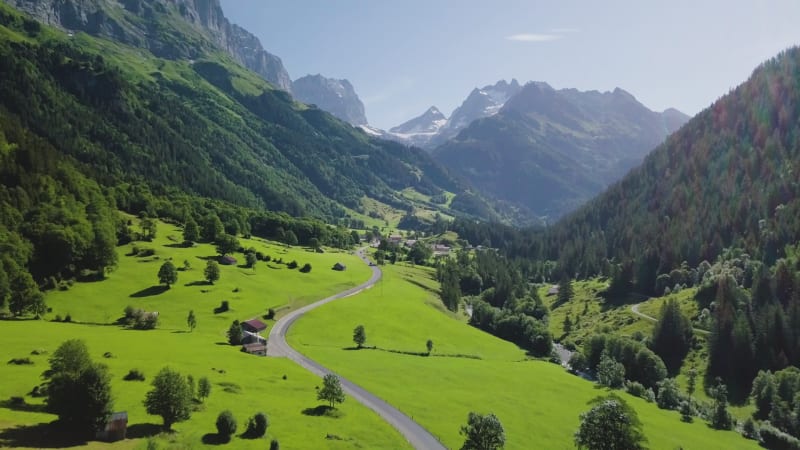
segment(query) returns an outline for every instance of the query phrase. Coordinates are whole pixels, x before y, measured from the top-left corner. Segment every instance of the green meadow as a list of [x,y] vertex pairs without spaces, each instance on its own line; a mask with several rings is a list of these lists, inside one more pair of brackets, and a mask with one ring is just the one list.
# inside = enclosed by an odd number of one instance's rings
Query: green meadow
[[[301,248],[291,248],[259,240],[239,240],[244,247],[252,246],[273,258],[313,265],[310,274],[288,269],[285,264],[258,262],[255,270],[234,266],[221,266],[221,279],[212,286],[202,281],[206,259],[216,253],[210,244],[183,249],[173,244],[180,240],[180,230],[170,224],[158,223],[158,238],[148,243],[137,242],[119,248],[119,266],[104,281],[76,283],[68,290],[47,293],[47,301],[52,310],[44,320],[0,321],[1,356],[0,411],[0,447],[50,447],[57,444],[42,437],[46,428],[39,424],[52,422],[55,416],[42,412],[42,399],[28,395],[42,380],[41,375],[48,367],[48,357],[65,339],[76,338],[86,341],[94,360],[106,364],[110,369],[115,410],[129,412],[129,438],[112,445],[89,441],[88,448],[146,448],[148,439],[152,439],[162,448],[200,448],[216,430],[214,423],[220,411],[230,408],[238,422],[237,436],[244,431],[248,418],[261,410],[268,415],[270,423],[266,438],[251,440],[235,437],[228,448],[267,448],[271,439],[278,439],[282,448],[335,449],[363,448],[378,449],[409,448],[402,436],[368,409],[350,399],[340,406],[338,417],[314,416],[310,413],[318,404],[315,388],[321,380],[288,360],[247,355],[226,344],[225,332],[232,321],[262,316],[270,308],[276,308],[279,314],[368,280],[370,269],[351,254],[331,251],[320,254]],[[195,378],[208,377],[212,384],[211,395],[187,421],[175,425],[173,434],[160,434],[161,417],[147,415],[142,402],[154,375],[166,365]],[[140,332],[115,325],[127,305],[160,313],[158,329]],[[186,259],[192,268],[179,272],[178,283],[166,291],[158,286],[157,268],[169,257],[180,268]],[[123,377],[134,367],[145,373],[145,382],[123,381]],[[155,255],[142,258],[130,255],[133,245],[154,249]],[[188,333],[186,317],[191,308],[197,317],[197,329]],[[5,365],[6,360],[29,357],[33,365]],[[223,299],[229,301],[231,310],[217,315],[213,312]],[[349,266],[344,273],[330,270],[337,261]],[[10,397],[25,397],[24,406],[11,406]],[[73,323],[53,322],[56,316],[70,315]],[[241,254],[235,254],[240,264],[245,260]]]
[[[554,448],[574,448],[572,436],[579,423],[579,414],[588,409],[587,403],[594,398],[607,393],[590,382],[569,374],[557,365],[527,358],[524,352],[513,345],[466,325],[463,317],[443,312],[437,297],[433,271],[397,265],[384,267],[384,280],[373,288],[359,295],[334,302],[309,313],[299,320],[289,332],[289,342],[300,351],[383,398],[412,417],[437,436],[447,447],[458,448],[463,441],[458,432],[470,411],[496,413],[506,430],[507,449]],[[713,431],[702,420],[689,424],[681,422],[678,412],[660,410],[655,405],[619,392],[638,412],[651,449],[708,449],[757,448],[756,442],[746,440],[736,433]],[[359,323],[365,326],[369,349],[353,350],[352,331]],[[424,352],[427,339],[435,342],[431,357],[410,354]]]

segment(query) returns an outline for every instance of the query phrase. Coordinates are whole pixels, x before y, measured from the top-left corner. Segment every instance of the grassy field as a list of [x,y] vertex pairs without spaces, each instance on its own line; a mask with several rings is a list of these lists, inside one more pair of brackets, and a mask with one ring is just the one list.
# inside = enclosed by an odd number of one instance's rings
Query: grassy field
[[[350,254],[330,252],[319,254],[300,248],[290,248],[258,240],[240,240],[245,247],[253,246],[275,258],[312,264],[312,272],[306,275],[280,264],[259,262],[255,270],[223,265],[220,280],[212,286],[201,282],[205,258],[215,253],[210,245],[176,249],[170,237],[180,237],[179,229],[159,222],[158,237],[153,243],[137,243],[120,248],[120,265],[104,282],[76,283],[69,291],[51,292],[46,299],[53,310],[47,318],[70,314],[75,323],[60,323],[42,320],[0,322],[0,339],[3,343],[2,362],[15,358],[31,357],[34,365],[0,365],[0,447],[50,447],[61,444],[42,440],[44,428],[39,424],[54,421],[54,416],[42,412],[42,400],[27,395],[41,380],[41,373],[48,368],[47,358],[65,339],[78,338],[85,340],[94,359],[109,365],[116,410],[129,413],[129,439],[110,446],[114,448],[145,448],[150,436],[163,448],[202,448],[205,434],[214,433],[217,413],[229,408],[238,420],[239,432],[244,431],[248,417],[262,410],[269,416],[270,425],[266,439],[248,440],[236,437],[229,448],[266,448],[270,439],[278,439],[283,448],[334,449],[359,448],[409,448],[403,437],[371,411],[350,399],[340,407],[341,417],[318,417],[303,412],[318,405],[315,388],[322,381],[287,360],[246,355],[225,343],[225,332],[232,320],[263,315],[269,307],[299,306],[363,282],[369,277],[370,269]],[[166,365],[197,379],[206,375],[213,384],[211,395],[189,421],[175,425],[176,434],[159,435],[160,417],[146,415],[142,402],[152,377]],[[127,305],[159,312],[160,326],[153,331],[133,331],[113,324]],[[166,292],[157,286],[157,272],[161,262],[170,257],[179,268],[188,259],[192,268],[179,274],[179,282]],[[126,256],[133,245],[155,249],[158,259]],[[145,372],[146,382],[123,381],[123,377],[133,367]],[[199,325],[192,333],[186,329],[186,315],[193,308]],[[229,300],[232,310],[217,315],[212,311],[223,300]],[[26,407],[10,406],[9,397],[25,396]],[[340,273],[329,269],[337,260],[347,264],[348,270]],[[87,448],[109,448],[108,444],[90,442]],[[34,350],[47,352],[41,355],[31,355]]]
[[[448,447],[457,448],[463,443],[458,431],[470,411],[495,412],[506,429],[507,449],[552,448],[573,448],[572,435],[578,426],[579,414],[588,409],[587,402],[605,392],[589,382],[568,374],[559,366],[546,362],[530,360],[515,346],[466,325],[463,317],[443,312],[435,293],[436,285],[431,271],[401,266],[385,266],[385,277],[381,284],[362,294],[335,302],[313,311],[299,320],[289,334],[289,342],[302,352],[385,399],[411,416],[441,439]],[[732,432],[715,432],[701,422],[682,424],[677,412],[665,411],[634,397],[622,394],[638,412],[652,449],[705,449],[756,448],[756,444]],[[378,348],[352,351],[352,329],[359,324],[365,325],[368,345]],[[430,357],[395,352],[424,352],[426,339],[434,340],[434,350]]]

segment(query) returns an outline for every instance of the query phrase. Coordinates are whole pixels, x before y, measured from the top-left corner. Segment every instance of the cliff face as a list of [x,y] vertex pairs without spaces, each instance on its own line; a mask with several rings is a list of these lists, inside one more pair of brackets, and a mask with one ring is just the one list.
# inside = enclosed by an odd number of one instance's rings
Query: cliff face
[[368,124],[363,104],[349,81],[345,79],[327,78],[319,75],[308,75],[293,81],[293,93],[295,98],[305,103],[315,104],[320,108],[331,113],[335,116],[356,126]]
[[214,47],[224,50],[234,59],[281,89],[291,91],[291,78],[278,57],[264,50],[258,38],[239,26],[230,23],[225,16],[218,0],[3,0],[9,4],[26,12],[44,23],[69,30],[82,31],[95,36],[106,37],[130,45],[146,48],[159,57],[175,59],[180,58],[195,58]]

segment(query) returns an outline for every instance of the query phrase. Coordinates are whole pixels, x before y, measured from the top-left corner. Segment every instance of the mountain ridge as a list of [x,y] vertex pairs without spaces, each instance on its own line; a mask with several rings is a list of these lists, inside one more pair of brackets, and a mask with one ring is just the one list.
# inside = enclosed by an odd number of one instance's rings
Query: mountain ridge
[[611,92],[581,91],[574,89],[555,89],[545,82],[528,82],[518,93],[507,100],[497,114],[474,121],[455,137],[432,151],[435,158],[456,173],[471,180],[477,187],[498,199],[508,201],[536,217],[556,218],[586,201],[623,175],[674,130],[681,116],[672,112],[668,124],[660,113],[650,111],[630,94],[618,88]]

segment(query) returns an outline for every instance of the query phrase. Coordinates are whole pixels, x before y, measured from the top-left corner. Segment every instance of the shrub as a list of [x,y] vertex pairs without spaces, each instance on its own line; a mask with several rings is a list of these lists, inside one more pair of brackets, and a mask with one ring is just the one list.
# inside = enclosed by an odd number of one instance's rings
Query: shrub
[[108,359],[113,358],[113,353],[111,352],[105,352],[103,355],[103,357]]
[[123,378],[124,380],[129,381],[144,381],[145,379],[145,375],[140,370],[136,369],[131,369]]
[[274,319],[275,315],[275,311],[273,308],[269,308],[266,315],[265,314],[265,319],[270,320]]
[[280,450],[280,448],[279,441],[274,439],[273,439],[270,444],[269,450]]
[[301,269],[300,270],[301,273],[307,273],[311,272],[312,268],[312,267],[309,263],[305,263]]
[[63,321],[68,323],[72,322],[72,318],[70,314],[68,312],[66,316],[65,316]]
[[229,302],[226,300],[222,300],[219,309],[220,312],[225,312],[229,310]]
[[230,410],[224,410],[218,415],[216,422],[216,427],[219,435],[227,439],[236,432],[237,424],[235,418]]
[[57,314],[53,320],[56,322],[61,322],[63,320],[61,316]]
[[259,412],[249,419],[246,433],[249,437],[253,437],[255,438],[265,436],[268,425],[268,420],[267,416],[263,412]]
[[641,398],[645,398],[647,390],[641,383],[633,381],[625,381],[625,391],[634,396]]
[[294,260],[293,260],[287,264],[287,268],[290,269],[295,269],[298,267],[298,263]]
[[24,397],[18,396],[11,396],[9,402],[10,400],[10,404],[16,406],[20,406],[25,404],[25,400]]

